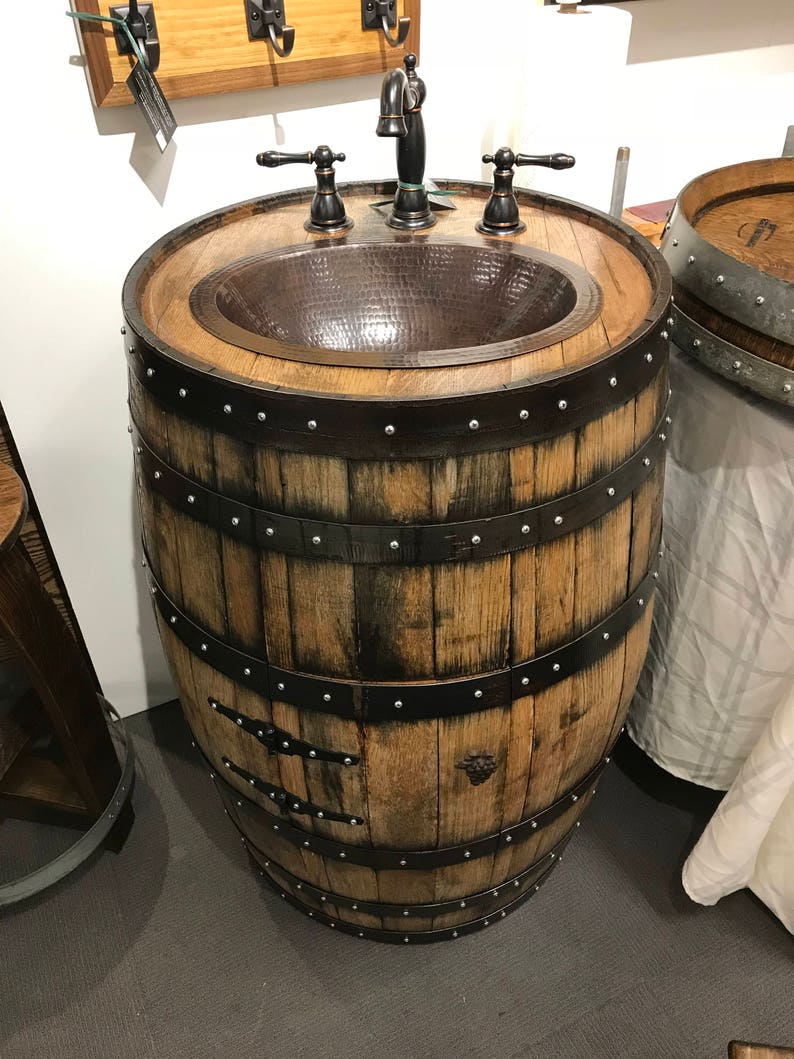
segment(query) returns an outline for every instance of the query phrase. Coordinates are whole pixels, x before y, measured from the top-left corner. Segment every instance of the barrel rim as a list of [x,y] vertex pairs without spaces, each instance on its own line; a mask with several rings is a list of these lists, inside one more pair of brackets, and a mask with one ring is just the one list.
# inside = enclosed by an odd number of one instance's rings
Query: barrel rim
[[[626,223],[592,207],[554,195],[517,188],[515,192],[520,203],[571,214],[579,220],[619,236],[617,241],[632,252],[645,269],[651,284],[651,304],[641,322],[625,339],[610,348],[606,356],[578,367],[564,368],[533,380],[512,380],[493,389],[471,390],[449,395],[424,397],[415,394],[402,400],[396,395],[356,395],[356,402],[386,406],[436,407],[473,398],[488,399],[509,393],[522,394],[562,379],[570,379],[587,373],[587,369],[612,364],[618,354],[650,338],[657,324],[665,317],[672,290],[672,280],[668,269],[652,245]],[[184,369],[195,376],[206,376],[256,395],[312,398],[323,401],[339,401],[345,398],[326,392],[283,387],[274,388],[198,360],[166,343],[147,326],[137,302],[138,287],[148,276],[148,270],[157,266],[158,258],[186,243],[188,233],[203,234],[198,229],[209,231],[220,227],[221,218],[232,213],[255,215],[283,205],[292,205],[310,199],[315,189],[306,187],[241,201],[192,219],[165,234],[140,255],[127,274],[122,288],[122,306],[126,324],[151,353]],[[359,181],[338,185],[341,192],[394,193],[396,181]],[[444,190],[469,189],[489,193],[490,185],[484,182],[445,178],[435,181]]]

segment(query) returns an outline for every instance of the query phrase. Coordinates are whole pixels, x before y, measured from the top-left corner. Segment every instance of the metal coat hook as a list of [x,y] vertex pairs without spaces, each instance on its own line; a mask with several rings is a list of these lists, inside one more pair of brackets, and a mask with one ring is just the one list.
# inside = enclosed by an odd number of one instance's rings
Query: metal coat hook
[[248,31],[250,40],[268,40],[276,54],[282,57],[288,57],[293,50],[295,39],[295,31],[293,27],[286,24],[286,16],[284,8],[284,0],[246,0],[246,15]]
[[[154,3],[139,3],[135,0],[131,0],[128,6],[111,6],[110,11],[111,18],[123,20],[127,25],[139,48],[146,67],[150,73],[155,73],[160,64],[160,46],[154,12]],[[119,55],[133,54],[133,49],[123,28],[116,25],[113,29]]]
[[[397,17],[396,10],[397,0],[362,0],[362,28],[367,29],[381,29],[389,45],[396,48],[405,42],[411,27],[411,19],[407,16]],[[397,36],[393,37],[390,32],[392,27],[397,27]]]

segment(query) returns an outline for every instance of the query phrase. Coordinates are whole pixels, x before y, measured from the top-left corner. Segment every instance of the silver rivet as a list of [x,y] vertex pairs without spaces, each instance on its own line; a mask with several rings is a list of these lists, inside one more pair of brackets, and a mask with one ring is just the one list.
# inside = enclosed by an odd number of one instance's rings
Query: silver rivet
[[303,846],[306,848],[310,848],[310,844],[308,840],[307,840],[303,842]]
[[188,392],[186,388],[180,388],[178,391],[178,395],[180,398],[184,398],[187,396],[187,392]]
[[316,758],[317,754],[315,750],[310,750],[307,755],[311,758]]
[[609,486],[607,490],[607,493],[610,497],[615,495],[615,491],[614,487]]
[[346,756],[343,760],[344,765],[348,766],[352,765],[352,758]]
[[672,316],[668,317],[666,322],[668,326],[668,327],[672,328],[674,325],[674,319]]
[[404,936],[404,943],[409,943],[410,939],[408,936]]
[[403,859],[399,862],[401,867],[405,867],[407,865],[407,861]]
[[263,731],[264,730],[257,730],[257,736],[260,738],[262,738],[264,734]]
[[245,667],[243,671],[243,675],[247,677],[251,675],[251,670],[249,667]]
[[666,341],[669,337],[669,332],[666,330],[662,330],[660,333],[660,337]]
[[472,854],[470,854],[472,853],[468,850],[464,852],[464,859],[470,859]]
[[331,700],[331,694],[329,693],[324,693],[323,696],[323,701],[326,702],[330,702]]
[[659,578],[659,573],[658,571],[654,571],[653,574],[653,578],[658,580]]
[[317,427],[317,423],[315,420],[311,419],[307,422],[307,426],[309,430],[315,430]]
[[723,284],[725,279],[724,275],[720,274],[716,276],[716,283],[719,285]]
[[558,663],[554,663],[552,667],[553,672],[558,672],[560,669],[560,664]]
[[275,530],[271,527],[267,527],[266,530],[266,535],[270,537],[274,536]]
[[392,550],[398,550],[400,545],[399,546],[399,541],[395,540],[391,540],[389,545]]
[[127,331],[126,326],[121,325],[120,330],[121,335],[126,335]]
[[650,458],[646,457],[642,460],[643,466],[647,467],[650,466],[651,462]]
[[136,446],[136,452],[138,455],[142,454],[143,449],[142,448],[141,446]]
[[503,910],[500,914],[500,918],[505,918],[507,914],[507,912]]
[[152,378],[155,374],[155,369],[154,369],[150,367],[146,369],[146,373],[147,377]]
[[529,417],[529,412],[525,409],[521,409],[519,413],[519,418],[522,420],[527,420]]
[[312,542],[314,545],[318,545],[322,542],[320,536],[316,535],[312,537]]
[[192,494],[188,494],[187,499],[188,503],[193,504],[195,503],[195,496]]
[[694,339],[692,344],[694,349],[700,348],[702,342],[698,339]]
[[524,677],[521,682],[523,686],[528,686],[529,684],[529,679],[528,677]]
[[609,632],[604,632],[602,636],[603,640],[609,640],[610,636]]
[[398,709],[402,709],[403,704],[402,700],[398,700],[400,699],[394,701],[394,708]]
[[257,417],[258,421],[263,422],[267,419],[265,411],[262,411],[258,412]]
[[410,915],[410,911],[406,909],[402,912],[403,917],[407,917]]
[[355,817],[351,817],[349,821],[350,824],[354,826],[358,825],[362,822],[357,818]]
[[212,709],[216,709],[219,707],[218,706],[217,702],[213,701],[211,701],[210,704]]
[[735,360],[732,365],[734,371],[739,371],[741,368],[741,363],[739,360]]
[[170,619],[170,622],[172,625],[177,623],[177,618],[174,614]]
[[300,804],[296,802],[297,803],[293,803],[293,809],[297,810],[300,809]]
[[756,305],[760,306],[764,304],[765,300],[764,296],[758,296],[755,300]]
[[483,697],[483,693],[481,689],[477,689],[474,691],[474,695],[475,699],[479,699]]
[[270,792],[269,797],[273,800],[275,800],[276,794],[275,796],[275,792]]
[[679,240],[676,238],[675,237],[672,241],[672,245],[674,246],[678,246],[679,244]]
[[231,414],[232,408],[230,404],[226,404],[223,406],[223,410],[225,414]]
[[581,821],[576,821],[576,823],[575,825],[577,828],[581,826]]
[[481,542],[481,536],[474,534],[471,539],[471,543],[474,545],[479,545]]
[[668,425],[672,423],[672,419],[669,415],[665,417],[665,421]]
[[566,399],[560,399],[557,404],[558,409],[561,411],[565,411],[568,406]]
[[[206,643],[202,643],[200,646],[201,651],[206,653],[208,649],[208,645]],[[242,724],[242,720],[237,723]]]
[[561,525],[563,522],[563,518],[561,515],[557,515],[554,519],[554,524],[557,525]]
[[231,520],[231,524],[234,526],[238,526],[240,521],[239,517],[235,516],[233,516]]
[[483,923],[484,926],[488,926],[490,922],[489,919],[485,919]]
[[693,264],[695,261],[695,257],[691,254],[688,258],[688,264]]
[[128,435],[133,433],[133,429],[132,425],[128,425],[127,428]]
[[671,225],[669,222],[665,224],[664,230],[665,232],[671,229]]
[[451,938],[457,938],[459,935],[457,931],[453,931],[451,936],[453,937]]
[[365,936],[364,932],[358,932],[358,935],[356,935],[360,938],[364,938]]
[[277,688],[280,692],[285,690],[285,685],[282,681],[277,684]]
[[528,524],[524,524],[521,528],[521,533],[526,535],[530,533],[530,527]]
[[479,420],[473,419],[469,421],[469,430],[477,430],[479,427]]
[[644,606],[645,601],[644,598],[639,598],[637,602],[640,607]]
[[252,786],[255,786],[255,781],[253,778],[249,780],[249,784]]
[[289,744],[290,745],[288,741],[282,741],[282,747],[286,749],[289,748]]
[[499,891],[497,890],[493,890],[492,892],[492,896],[497,897],[499,896]]
[[614,387],[613,388],[617,386],[617,378],[613,376],[609,379],[609,383],[610,387]]
[[507,835],[505,838],[505,842],[507,843],[511,843],[512,841],[512,837],[511,835]]
[[384,432],[389,436],[394,435],[395,431],[395,427],[390,424],[384,428]]
[[351,906],[352,910],[356,911],[358,908],[357,904],[354,904]]
[[531,829],[533,830],[537,829],[539,825],[538,824],[536,820],[532,820],[531,823]]
[[787,394],[791,392],[792,388],[791,384],[789,383],[784,383],[782,387],[782,391]]
[[608,755],[604,760],[605,760],[605,764],[609,764],[611,759],[610,758]]
[[158,481],[161,477],[161,473],[159,470],[155,470],[154,473],[154,478]]
[[651,363],[653,360],[653,355],[649,352],[645,354],[645,358],[646,362]]
[[515,888],[519,887],[520,883],[519,880],[515,880],[513,884]]

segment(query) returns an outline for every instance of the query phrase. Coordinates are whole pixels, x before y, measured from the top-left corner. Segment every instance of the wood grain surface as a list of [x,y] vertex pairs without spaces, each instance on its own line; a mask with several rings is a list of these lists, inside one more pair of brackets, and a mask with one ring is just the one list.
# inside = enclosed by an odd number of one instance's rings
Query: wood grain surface
[[[211,4],[197,5],[187,0],[156,0],[155,13],[162,57],[156,76],[167,99],[269,87],[380,72],[400,64],[403,55],[408,52],[420,53],[420,0],[397,0],[398,14],[411,17],[411,30],[404,44],[392,50],[380,31],[362,29],[360,0],[285,0],[285,18],[295,30],[295,44],[290,57],[278,57],[268,42],[249,40],[243,0],[218,0]],[[125,82],[134,63],[129,56],[119,56],[111,24],[83,22],[79,23],[93,97],[97,106],[131,105],[132,98]],[[93,0],[71,0],[73,10],[108,16],[110,5]]]
[[[399,931],[452,927],[473,917],[464,907],[429,919],[410,914],[410,905],[461,898],[499,885],[544,858],[578,823],[592,795],[584,795],[554,823],[499,853],[456,866],[422,871],[377,870],[340,862],[290,844],[272,830],[278,807],[222,765],[225,756],[259,777],[319,806],[360,817],[360,826],[292,814],[297,827],[350,845],[403,850],[436,849],[487,836],[529,817],[564,795],[599,763],[621,728],[646,651],[651,608],[600,662],[535,695],[520,697],[504,707],[415,722],[359,722],[266,699],[219,673],[186,649],[167,621],[159,623],[184,710],[204,754],[240,797],[227,806],[279,885],[305,904],[348,923]],[[144,537],[155,575],[171,598],[209,632],[278,667],[353,681],[413,682],[470,676],[531,659],[573,639],[617,609],[656,561],[662,481],[661,469],[621,504],[581,529],[533,548],[479,560],[419,565],[351,564],[286,556],[238,542],[174,509],[143,477],[138,478]],[[455,521],[501,514],[571,493],[616,468],[652,434],[668,396],[664,370],[632,400],[574,430],[543,441],[466,455],[399,459],[317,455],[291,451],[287,437],[270,447],[233,440],[161,407],[131,374],[130,410],[148,445],[169,464],[221,493],[298,517],[387,525]],[[474,367],[400,371],[321,368],[249,354],[201,333],[186,304],[191,285],[217,262],[281,243],[304,242],[302,203],[271,216],[242,216],[167,253],[158,251],[139,288],[144,315],[154,333],[214,371],[322,392],[382,395],[489,389],[501,382],[576,368],[608,354],[648,313],[653,293],[646,270],[620,239],[559,209],[527,208],[527,240],[588,268],[604,290],[603,312],[580,334],[536,353]],[[209,696],[317,745],[360,757],[354,768],[268,751],[207,704]],[[285,872],[335,895],[406,905],[407,916],[378,915],[322,903],[298,890]],[[457,210],[442,221],[451,237],[470,232],[483,207],[483,192],[459,196]],[[496,768],[486,781],[474,786],[462,764],[472,754],[492,755]],[[347,203],[362,229],[375,234],[383,223],[364,198]],[[534,885],[540,867],[515,887],[515,896]]]

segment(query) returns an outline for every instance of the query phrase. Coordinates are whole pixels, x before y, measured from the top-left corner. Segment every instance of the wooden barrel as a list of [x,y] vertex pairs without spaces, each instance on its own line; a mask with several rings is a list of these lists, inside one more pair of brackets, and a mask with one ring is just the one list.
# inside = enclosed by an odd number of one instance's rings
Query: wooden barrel
[[[332,240],[305,233],[310,190],[264,197],[194,221],[161,240],[134,265],[123,291],[132,423],[144,540],[161,634],[190,727],[230,815],[264,878],[286,899],[319,922],[366,938],[403,943],[455,938],[505,917],[539,886],[577,825],[619,732],[646,652],[658,555],[666,426],[669,274],[658,252],[630,229],[586,208],[549,197],[520,195],[526,234],[505,240],[474,235],[488,188],[446,181],[457,209],[442,212],[431,236],[394,234],[371,204],[388,197],[395,185],[355,184],[341,188],[354,230]],[[227,341],[218,314],[234,321],[236,341]]]
[[715,170],[693,180],[682,190],[664,233],[662,250],[674,278],[673,342],[712,370],[766,397],[794,407],[794,158],[753,161]]

